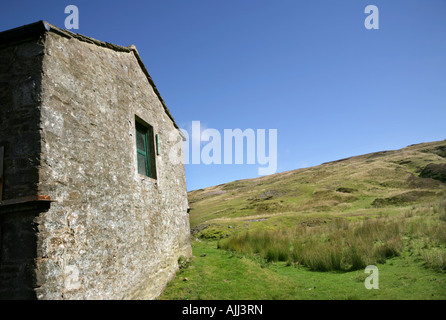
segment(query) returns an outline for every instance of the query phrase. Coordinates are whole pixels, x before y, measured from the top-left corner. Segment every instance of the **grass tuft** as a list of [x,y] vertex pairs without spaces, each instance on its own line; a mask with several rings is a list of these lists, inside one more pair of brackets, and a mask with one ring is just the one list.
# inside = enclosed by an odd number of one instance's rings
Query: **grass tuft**
[[[344,218],[338,218],[327,224],[309,227],[304,225],[298,227],[274,230],[259,230],[236,234],[227,239],[221,240],[218,244],[219,248],[245,254],[257,255],[269,262],[280,261],[286,261],[290,264],[298,264],[303,265],[314,271],[349,271],[362,269],[371,264],[385,263],[389,258],[398,257],[405,249],[413,250],[425,260],[427,266],[444,271],[446,251],[446,242],[445,199],[437,204],[414,207],[407,212],[394,216],[385,216],[352,222]],[[413,245],[406,248],[404,239],[412,239]],[[427,248],[434,248],[435,250],[422,250]]]

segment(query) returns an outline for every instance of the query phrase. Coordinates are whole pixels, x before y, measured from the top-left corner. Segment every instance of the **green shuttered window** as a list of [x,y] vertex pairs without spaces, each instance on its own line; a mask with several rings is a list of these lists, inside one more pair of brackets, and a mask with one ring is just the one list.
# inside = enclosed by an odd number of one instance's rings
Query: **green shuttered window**
[[154,138],[153,133],[153,128],[149,125],[141,120],[137,118],[135,122],[136,124],[136,145],[137,153],[138,173],[142,175],[156,179],[155,154]]

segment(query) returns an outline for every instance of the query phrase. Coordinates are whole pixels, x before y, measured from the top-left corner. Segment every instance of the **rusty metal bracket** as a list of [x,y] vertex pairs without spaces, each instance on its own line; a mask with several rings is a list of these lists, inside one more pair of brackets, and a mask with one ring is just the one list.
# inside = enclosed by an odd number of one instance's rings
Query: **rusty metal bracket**
[[56,201],[51,199],[49,196],[43,195],[36,195],[34,196],[30,196],[13,199],[2,201],[0,203],[0,214],[7,213],[16,212],[33,209],[37,209],[39,208],[43,209],[47,208],[48,209],[51,203]]

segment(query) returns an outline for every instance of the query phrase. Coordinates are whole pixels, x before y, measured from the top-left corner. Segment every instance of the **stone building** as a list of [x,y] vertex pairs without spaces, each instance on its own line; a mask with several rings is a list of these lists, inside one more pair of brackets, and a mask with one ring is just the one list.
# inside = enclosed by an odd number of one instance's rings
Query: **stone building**
[[124,47],[103,42],[64,30],[42,21],[0,33],[0,299],[155,299],[178,269],[178,257],[191,255],[189,219],[184,165],[170,161],[169,151],[181,144],[182,135],[134,46]]

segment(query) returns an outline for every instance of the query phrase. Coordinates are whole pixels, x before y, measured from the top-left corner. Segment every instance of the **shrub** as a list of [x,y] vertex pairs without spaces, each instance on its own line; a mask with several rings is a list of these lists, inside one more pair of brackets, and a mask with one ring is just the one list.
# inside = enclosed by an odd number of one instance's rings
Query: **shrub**
[[446,270],[446,250],[441,248],[435,248],[431,250],[424,250],[421,254],[427,266],[438,270],[442,271]]
[[420,177],[425,178],[430,178],[441,181],[442,182],[446,182],[446,163],[439,164],[431,163],[430,163],[421,171],[420,176]]

